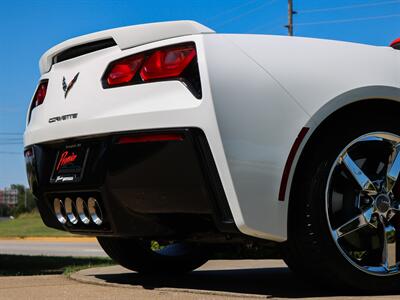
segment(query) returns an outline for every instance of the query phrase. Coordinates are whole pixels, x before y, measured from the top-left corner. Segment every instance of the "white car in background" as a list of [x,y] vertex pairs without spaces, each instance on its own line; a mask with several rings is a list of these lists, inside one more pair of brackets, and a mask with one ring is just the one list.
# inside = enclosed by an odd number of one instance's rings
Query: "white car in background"
[[123,266],[144,273],[161,273],[191,271],[207,261],[207,250],[222,245],[255,249],[266,245],[279,247],[290,268],[326,283],[376,291],[397,290],[400,284],[399,248],[395,245],[400,232],[400,187],[398,180],[400,169],[400,54],[397,40],[390,48],[335,41],[306,38],[262,35],[219,34],[191,20],[133,26],[102,31],[68,40],[48,50],[40,60],[41,78],[29,108],[24,139],[28,177],[42,217],[47,226],[75,233],[96,236],[106,252]]

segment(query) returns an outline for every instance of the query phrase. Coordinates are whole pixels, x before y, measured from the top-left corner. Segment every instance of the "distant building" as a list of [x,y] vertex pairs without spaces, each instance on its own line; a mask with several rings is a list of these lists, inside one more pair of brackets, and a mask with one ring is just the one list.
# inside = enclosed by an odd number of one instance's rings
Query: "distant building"
[[17,205],[18,201],[18,190],[16,189],[7,188],[3,189],[0,189],[0,205],[5,205],[9,207],[13,207]]

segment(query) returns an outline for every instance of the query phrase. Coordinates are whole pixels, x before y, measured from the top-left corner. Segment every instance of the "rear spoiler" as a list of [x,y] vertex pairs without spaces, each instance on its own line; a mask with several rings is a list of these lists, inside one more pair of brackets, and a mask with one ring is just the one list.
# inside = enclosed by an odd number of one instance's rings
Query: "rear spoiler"
[[107,30],[85,35],[70,39],[53,47],[44,53],[40,59],[39,66],[41,74],[47,73],[51,68],[54,61],[53,58],[57,55],[64,51],[74,47],[108,39],[114,40],[117,46],[122,50],[153,42],[165,39],[181,36],[208,33],[214,33],[213,30],[203,25],[193,21],[175,21],[171,22],[167,22],[151,23],[147,24],[130,26]]

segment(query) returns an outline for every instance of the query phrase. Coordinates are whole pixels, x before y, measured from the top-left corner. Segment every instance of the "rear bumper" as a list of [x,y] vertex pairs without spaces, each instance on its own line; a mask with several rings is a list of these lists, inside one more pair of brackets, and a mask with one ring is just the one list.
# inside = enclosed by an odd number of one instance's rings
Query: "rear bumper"
[[[46,143],[30,146],[33,156],[27,160],[28,177],[42,217],[47,226],[78,233],[98,235],[151,237],[185,237],[211,233],[238,233],[206,137],[200,129],[192,128],[183,128],[158,131],[125,132],[85,138],[63,140],[56,143]],[[81,181],[74,183],[63,182],[50,183],[58,151],[66,145],[79,143],[89,148],[88,154]],[[96,198],[100,205],[103,217],[103,224],[97,225],[93,222],[86,224],[79,220],[76,225],[69,222],[61,224],[55,216],[53,204],[55,197],[63,201],[68,197],[75,201],[79,196],[86,201],[91,197]],[[134,136],[154,133],[159,134],[172,133],[181,135],[182,141],[168,141],[138,142],[119,144],[118,140],[123,136]]]

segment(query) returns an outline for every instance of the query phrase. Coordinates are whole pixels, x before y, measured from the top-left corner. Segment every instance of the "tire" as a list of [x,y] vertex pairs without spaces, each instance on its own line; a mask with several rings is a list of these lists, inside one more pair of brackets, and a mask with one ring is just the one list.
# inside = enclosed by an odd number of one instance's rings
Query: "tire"
[[[400,153],[398,165],[392,162],[396,161],[396,155],[400,149],[395,147],[400,141],[400,130],[396,116],[376,112],[373,114],[365,113],[362,119],[354,120],[351,114],[345,116],[337,122],[323,127],[316,135],[307,147],[296,172],[290,197],[288,227],[288,240],[283,246],[284,260],[294,272],[312,280],[331,287],[351,288],[365,291],[384,292],[398,291],[400,286],[400,246],[396,250],[395,239],[400,236],[400,201],[399,184],[388,183],[388,169],[397,178],[400,167]],[[362,173],[370,180],[363,181]]]
[[137,239],[130,239],[107,237],[97,237],[98,241],[103,249],[112,259],[125,268],[144,274],[158,274],[162,275],[186,273],[194,270],[208,261],[207,256],[204,250],[185,243],[177,243],[168,245],[159,250],[155,251],[151,249],[151,242]]

